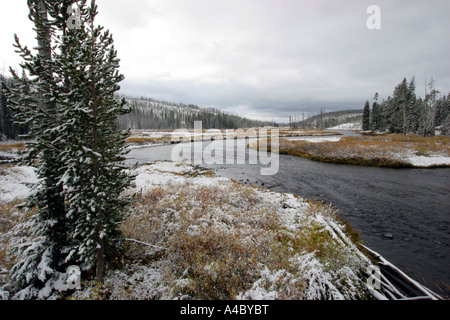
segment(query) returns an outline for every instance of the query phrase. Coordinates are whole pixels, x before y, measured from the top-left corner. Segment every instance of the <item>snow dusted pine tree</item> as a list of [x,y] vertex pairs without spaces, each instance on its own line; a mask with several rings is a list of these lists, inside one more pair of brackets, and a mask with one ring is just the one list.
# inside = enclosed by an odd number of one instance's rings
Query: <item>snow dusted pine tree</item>
[[365,104],[363,111],[363,118],[362,129],[365,131],[370,130],[370,106],[369,101],[366,101]]
[[72,241],[70,248],[68,259],[77,261],[84,270],[91,270],[95,267],[95,272],[98,280],[103,281],[106,259],[114,257],[116,250],[120,248],[121,237],[120,226],[127,200],[120,195],[131,182],[131,177],[126,174],[124,163],[124,144],[129,132],[122,133],[118,125],[118,116],[129,111],[125,106],[125,99],[119,100],[113,95],[120,89],[118,84],[124,77],[118,72],[119,60],[113,45],[113,39],[110,33],[99,26],[94,26],[94,20],[97,13],[97,7],[94,0],[88,10],[82,8],[83,18],[81,27],[70,31],[74,43],[62,47],[63,57],[61,66],[70,76],[70,90],[62,104],[66,106],[65,120],[71,133],[69,146],[62,155],[67,168],[63,179],[66,199],[68,203],[68,216]]
[[21,78],[11,69],[16,85],[6,89],[8,93],[11,106],[15,114],[16,121],[30,125],[30,134],[36,138],[23,162],[36,168],[39,183],[28,200],[28,207],[36,207],[38,211],[32,218],[29,224],[29,228],[32,236],[32,241],[22,243],[18,248],[18,254],[19,260],[12,270],[13,278],[22,290],[18,293],[17,298],[45,297],[54,283],[61,277],[64,263],[63,249],[67,243],[66,231],[66,216],[62,184],[59,182],[64,172],[64,165],[61,160],[60,154],[65,144],[64,137],[60,134],[61,114],[59,109],[53,98],[58,86],[53,77],[55,71],[52,50],[51,38],[55,36],[55,30],[49,19],[47,2],[29,0],[28,4],[30,12],[29,17],[34,24],[37,36],[38,47],[35,56],[29,48],[21,45],[17,36],[15,46],[24,61],[21,65],[23,72]]
[[[16,48],[23,58],[24,75],[20,77],[12,71],[13,77],[21,85],[8,91],[17,117],[31,123],[31,133],[37,139],[27,157],[28,165],[35,165],[40,182],[29,200],[29,207],[37,207],[38,211],[30,223],[33,240],[19,246],[19,261],[13,269],[13,278],[21,289],[16,298],[45,298],[64,282],[65,270],[69,264],[78,264],[82,269],[95,272],[98,280],[103,281],[106,259],[112,259],[119,248],[121,239],[120,226],[127,201],[121,194],[133,179],[125,173],[124,158],[124,141],[130,132],[122,132],[118,126],[117,117],[127,112],[124,100],[118,100],[114,95],[119,89],[119,83],[124,78],[118,71],[119,63],[111,35],[101,27],[94,27],[94,19],[97,14],[97,7],[94,0],[88,8],[85,1],[72,1],[29,0],[30,18],[35,23],[38,42],[38,54],[34,55],[28,48],[21,45],[16,37]],[[77,9],[76,24],[70,24],[73,3]]]

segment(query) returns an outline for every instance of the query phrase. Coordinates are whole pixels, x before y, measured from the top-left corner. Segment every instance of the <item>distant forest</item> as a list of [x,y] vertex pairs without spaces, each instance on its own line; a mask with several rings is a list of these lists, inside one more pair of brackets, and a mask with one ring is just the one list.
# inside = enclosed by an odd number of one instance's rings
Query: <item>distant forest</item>
[[13,85],[12,84],[12,78],[7,78],[0,75],[0,141],[7,140],[13,140],[17,139],[19,135],[26,135],[28,132],[28,126],[20,126],[15,123],[13,117],[12,111],[8,105],[8,100],[2,85],[4,83],[9,86]]
[[[139,98],[124,96],[127,101],[127,106],[131,109],[130,113],[119,116],[118,120],[119,124],[122,129],[156,129],[160,130],[177,129],[193,129],[195,121],[202,121],[202,127],[205,129],[217,128],[218,129],[229,129],[246,128],[268,126],[279,126],[274,122],[267,122],[250,119],[226,113],[214,108],[203,108],[193,105],[187,105],[179,103],[174,103],[157,100],[149,98]],[[0,141],[9,140],[15,140],[28,134],[28,126],[18,126],[14,121],[12,111],[9,107],[7,97],[1,85],[0,86]],[[8,86],[12,85],[12,79],[0,76],[0,82],[5,82]]]
[[335,127],[343,124],[354,123],[362,123],[362,118],[363,110],[349,110],[330,112],[325,113],[323,109],[316,115],[301,121],[297,122],[294,121],[290,122],[289,126],[294,129],[301,128],[306,128],[325,129]]
[[194,129],[194,121],[202,121],[202,125],[203,129],[229,129],[246,128],[268,126],[277,126],[277,123],[254,120],[226,113],[214,108],[202,108],[195,105],[187,105],[180,103],[174,103],[147,98],[141,98],[125,97],[131,110],[130,113],[119,117],[119,123],[122,128],[141,129],[178,129],[182,128],[189,129]]

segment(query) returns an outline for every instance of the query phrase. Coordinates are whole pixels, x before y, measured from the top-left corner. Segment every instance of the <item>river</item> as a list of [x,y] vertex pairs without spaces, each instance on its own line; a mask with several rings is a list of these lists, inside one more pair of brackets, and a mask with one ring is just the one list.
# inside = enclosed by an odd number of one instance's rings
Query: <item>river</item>
[[[215,170],[217,175],[228,177],[246,184],[269,188],[274,191],[293,193],[309,199],[319,200],[332,204],[340,211],[340,215],[358,232],[364,244],[378,252],[410,276],[443,296],[450,297],[450,169],[399,169],[368,167],[316,162],[296,156],[280,155],[278,174],[262,177],[260,169],[268,166],[260,164],[244,164],[202,165]],[[128,163],[147,163],[159,160],[171,160],[173,145],[136,149],[129,153]],[[195,142],[204,148],[212,142]]]

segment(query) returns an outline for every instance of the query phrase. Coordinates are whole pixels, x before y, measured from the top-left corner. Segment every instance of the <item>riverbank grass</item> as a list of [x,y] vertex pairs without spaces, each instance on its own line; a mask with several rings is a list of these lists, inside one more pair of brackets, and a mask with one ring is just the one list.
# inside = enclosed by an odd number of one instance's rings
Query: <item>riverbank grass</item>
[[[416,135],[408,135],[388,134],[390,135],[369,136],[371,135],[357,136],[351,136],[343,137],[338,141],[313,142],[300,140],[291,141],[293,140],[280,139],[279,153],[304,157],[313,160],[325,162],[358,165],[400,168],[425,167],[450,167],[450,137],[443,136],[437,137],[424,137]],[[257,143],[249,147],[258,148]],[[261,145],[265,145],[264,141]]]

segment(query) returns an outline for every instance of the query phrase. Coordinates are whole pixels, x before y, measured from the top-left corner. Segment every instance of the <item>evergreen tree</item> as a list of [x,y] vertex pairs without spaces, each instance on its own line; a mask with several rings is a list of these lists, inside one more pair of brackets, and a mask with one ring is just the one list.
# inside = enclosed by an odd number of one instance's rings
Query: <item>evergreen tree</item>
[[416,97],[415,90],[416,88],[414,76],[408,84],[405,77],[402,82],[396,86],[392,97],[389,97],[380,104],[374,103],[372,109],[371,121],[373,130],[381,131],[388,130],[393,133],[404,133],[402,134],[415,133],[425,136],[430,135],[435,135],[435,129],[439,127],[442,134],[448,134],[448,130],[450,122],[450,116],[449,99],[444,96],[439,98],[437,96],[439,91],[435,89],[435,82],[432,78],[429,83],[425,82],[425,98]]
[[[30,17],[36,26],[39,52],[35,55],[16,38],[16,46],[24,60],[22,67],[30,75],[20,77],[12,71],[13,76],[19,86],[7,90],[13,102],[17,119],[31,122],[31,132],[36,140],[26,159],[28,165],[36,165],[40,183],[29,200],[29,205],[38,207],[38,212],[30,222],[34,240],[19,247],[19,261],[13,269],[13,278],[22,289],[17,296],[21,298],[44,297],[51,293],[55,283],[60,282],[68,265],[76,263],[86,270],[95,271],[98,280],[102,282],[107,258],[113,258],[120,245],[121,236],[119,226],[127,200],[120,195],[133,179],[124,172],[124,142],[129,132],[123,133],[118,126],[117,117],[127,112],[124,99],[118,100],[114,95],[119,89],[118,83],[124,79],[118,71],[119,63],[111,35],[101,27],[94,27],[94,19],[97,13],[95,0],[86,8],[86,1],[35,1],[29,0]],[[73,3],[80,8],[79,24],[73,29],[68,23]]]
[[15,36],[15,47],[24,60],[21,66],[24,71],[21,77],[11,69],[15,85],[4,88],[8,93],[9,101],[14,112],[16,121],[30,125],[30,134],[35,137],[35,142],[31,144],[28,153],[22,162],[35,167],[39,183],[28,200],[28,207],[37,207],[38,213],[30,220],[30,231],[34,238],[32,242],[23,244],[18,247],[19,262],[12,269],[13,278],[22,289],[17,295],[22,298],[40,297],[48,292],[47,288],[61,276],[65,266],[63,248],[67,243],[65,202],[62,194],[63,186],[60,182],[64,169],[64,165],[61,160],[60,155],[65,143],[64,139],[60,134],[61,115],[58,108],[53,99],[54,91],[60,89],[54,78],[54,65],[51,40],[55,35],[55,31],[49,19],[49,3],[42,1],[29,0],[28,4],[30,12],[29,17],[35,26],[38,44],[38,51],[36,55],[25,46],[21,45],[17,36]]
[[66,188],[64,192],[68,205],[68,216],[72,241],[68,247],[69,254],[67,259],[75,259],[86,270],[96,269],[96,276],[99,281],[103,280],[106,258],[114,258],[116,250],[120,249],[121,234],[119,225],[124,216],[124,210],[128,200],[120,195],[131,182],[131,177],[125,173],[124,157],[125,153],[124,143],[129,132],[122,133],[118,125],[117,117],[129,111],[125,106],[125,99],[118,100],[114,95],[120,88],[119,84],[124,78],[118,71],[119,63],[111,34],[102,27],[93,25],[98,8],[93,0],[88,10],[82,8],[83,20],[81,27],[68,32],[69,41],[65,41],[61,49],[61,67],[65,74],[70,74],[70,90],[60,102],[65,111],[63,119],[70,143],[61,156],[66,166],[65,174],[62,179]]
[[372,106],[371,115],[371,121],[370,126],[371,130],[378,131],[380,130],[380,120],[379,122],[380,115],[379,106],[377,102],[374,102]]
[[363,123],[362,127],[364,131],[370,130],[370,106],[369,101],[366,101],[363,111]]

